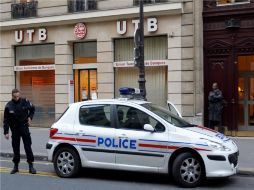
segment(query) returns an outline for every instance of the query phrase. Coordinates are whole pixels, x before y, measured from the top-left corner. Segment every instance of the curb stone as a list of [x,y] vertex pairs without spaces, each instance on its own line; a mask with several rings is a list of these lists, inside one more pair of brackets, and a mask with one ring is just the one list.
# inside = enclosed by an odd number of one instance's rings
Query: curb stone
[[[237,172],[237,175],[248,176],[254,176],[254,168],[239,168]],[[45,155],[34,155],[34,159],[36,160],[43,161],[47,161],[48,159],[49,158]],[[11,158],[13,157],[13,153],[2,153],[1,151],[0,156],[3,157],[7,158]],[[22,154],[20,155],[22,159],[26,159],[26,155],[24,154]]]
[[[47,161],[48,159],[48,157],[44,155],[34,155],[34,159],[36,160],[43,161]],[[13,157],[13,153],[2,153],[1,151],[0,156],[3,157],[8,158],[12,158]],[[22,159],[26,159],[26,155],[24,154],[20,154],[20,158]]]

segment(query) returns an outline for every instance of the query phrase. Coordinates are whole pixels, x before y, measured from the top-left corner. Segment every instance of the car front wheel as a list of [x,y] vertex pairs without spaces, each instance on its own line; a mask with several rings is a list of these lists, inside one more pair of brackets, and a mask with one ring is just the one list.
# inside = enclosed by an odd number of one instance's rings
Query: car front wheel
[[56,152],[53,163],[54,163],[54,168],[56,172],[59,177],[65,177],[63,178],[74,177],[78,173],[80,166],[80,160],[78,155],[73,149],[68,147],[63,147],[65,148],[61,148]]
[[178,155],[176,158],[173,163],[172,172],[173,177],[176,183],[181,186],[184,187],[195,187],[199,185],[202,181],[204,177],[204,171],[202,163],[196,156],[188,152]]

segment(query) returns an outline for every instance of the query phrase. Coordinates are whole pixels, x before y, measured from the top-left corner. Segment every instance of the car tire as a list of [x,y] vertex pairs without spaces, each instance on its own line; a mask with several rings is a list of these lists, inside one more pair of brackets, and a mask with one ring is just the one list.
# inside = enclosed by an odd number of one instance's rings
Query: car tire
[[58,150],[55,155],[54,158],[53,162],[55,171],[58,176],[61,177],[66,178],[75,177],[78,173],[81,165],[79,156],[74,149],[73,149],[69,147],[63,147]]
[[180,186],[189,188],[199,186],[202,181],[204,178],[205,173],[204,170],[201,160],[198,157],[191,153],[187,152],[185,153],[183,153],[177,156],[173,163],[172,171],[172,175],[175,182]]

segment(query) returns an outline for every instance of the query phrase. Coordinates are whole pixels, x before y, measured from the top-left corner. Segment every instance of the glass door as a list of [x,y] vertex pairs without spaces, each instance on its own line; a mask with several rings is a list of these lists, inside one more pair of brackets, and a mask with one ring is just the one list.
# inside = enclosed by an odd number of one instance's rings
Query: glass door
[[95,69],[86,69],[82,70],[74,70],[75,80],[75,102],[82,101],[97,99],[97,70]]
[[239,78],[238,79],[238,101],[239,99],[238,106],[238,122],[239,130],[254,130],[254,55],[250,56],[240,56],[238,59]]
[[239,99],[238,112],[238,121],[239,129],[242,130],[254,130],[254,72],[253,74],[249,73],[243,73],[245,74],[240,74],[240,77],[238,81],[238,95]]

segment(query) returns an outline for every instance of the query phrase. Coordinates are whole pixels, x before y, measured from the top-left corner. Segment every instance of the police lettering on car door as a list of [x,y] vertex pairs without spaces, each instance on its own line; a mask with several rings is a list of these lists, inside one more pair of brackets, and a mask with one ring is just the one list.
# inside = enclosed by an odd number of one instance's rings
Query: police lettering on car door
[[136,140],[122,139],[117,140],[113,138],[108,138],[98,137],[97,144],[98,147],[102,147],[103,146],[117,148],[132,149],[136,149]]

